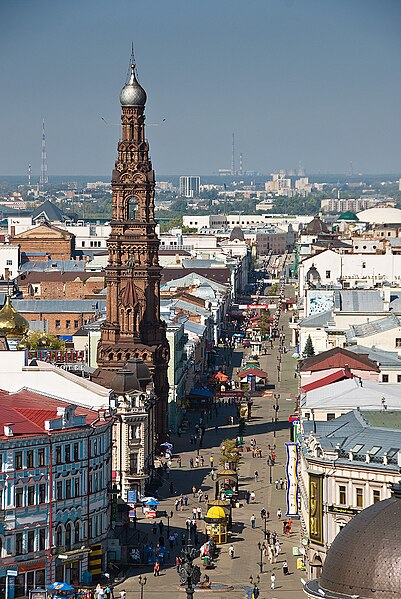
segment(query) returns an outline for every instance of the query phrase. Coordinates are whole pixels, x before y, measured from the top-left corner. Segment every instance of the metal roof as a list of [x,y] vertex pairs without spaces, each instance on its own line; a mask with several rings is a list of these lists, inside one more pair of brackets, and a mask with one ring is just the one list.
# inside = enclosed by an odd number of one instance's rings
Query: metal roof
[[351,336],[358,337],[366,337],[370,336],[387,331],[392,329],[401,327],[401,321],[398,317],[393,314],[391,314],[383,318],[374,321],[361,324],[352,325],[350,328]]
[[102,312],[106,307],[106,300],[77,299],[75,300],[43,300],[37,299],[27,300],[13,299],[13,304],[18,313],[61,313],[85,313]]

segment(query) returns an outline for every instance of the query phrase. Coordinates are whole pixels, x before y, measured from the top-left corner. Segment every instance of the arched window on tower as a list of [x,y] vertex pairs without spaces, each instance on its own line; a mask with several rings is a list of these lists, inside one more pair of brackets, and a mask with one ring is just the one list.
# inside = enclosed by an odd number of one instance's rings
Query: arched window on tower
[[137,219],[138,199],[134,196],[127,199],[127,218],[130,220],[135,220]]

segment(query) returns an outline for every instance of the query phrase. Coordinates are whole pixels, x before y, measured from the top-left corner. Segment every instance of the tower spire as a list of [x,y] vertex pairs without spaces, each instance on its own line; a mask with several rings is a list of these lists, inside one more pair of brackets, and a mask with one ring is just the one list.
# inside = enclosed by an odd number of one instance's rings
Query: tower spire
[[120,92],[122,130],[117,149],[117,158],[112,175],[112,209],[111,232],[108,240],[109,258],[106,274],[107,290],[106,319],[101,328],[101,338],[98,345],[97,359],[98,367],[91,378],[109,388],[116,370],[120,370],[133,358],[140,358],[150,369],[157,398],[155,431],[161,441],[167,439],[168,385],[167,371],[169,350],[164,323],[160,320],[160,289],[161,269],[158,258],[159,241],[156,232],[154,197],[155,182],[153,169],[149,155],[149,146],[145,133],[145,114],[146,92],[135,79],[133,52],[131,58],[131,77]]
[[41,163],[40,184],[41,189],[48,183],[47,164],[46,146],[45,129],[45,123],[43,119],[42,128],[42,138],[41,159]]

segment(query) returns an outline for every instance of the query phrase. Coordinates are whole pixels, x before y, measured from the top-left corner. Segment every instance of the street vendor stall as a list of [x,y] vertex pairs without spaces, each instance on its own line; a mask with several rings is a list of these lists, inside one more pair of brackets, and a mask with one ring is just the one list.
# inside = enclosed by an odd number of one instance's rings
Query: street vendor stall
[[205,517],[205,530],[207,537],[211,540],[217,545],[219,545],[227,543],[227,518],[225,512],[222,507],[218,506],[212,506],[208,511]]
[[75,597],[75,591],[74,587],[70,585],[65,582],[54,582],[47,587],[48,595],[52,599],[72,599],[72,597]]
[[238,377],[242,389],[246,389],[252,391],[259,387],[265,389],[267,382],[267,372],[262,370],[258,368],[247,368],[242,370],[238,373]]
[[208,509],[209,509],[215,506],[221,507],[224,511],[226,515],[227,519],[228,525],[229,530],[231,530],[232,524],[232,506],[230,501],[228,500],[216,499],[208,502]]
[[230,499],[233,498],[234,500],[238,493],[238,473],[234,470],[229,469],[225,469],[217,472],[216,476],[216,480],[215,499],[226,499],[225,495],[227,491],[230,491]]

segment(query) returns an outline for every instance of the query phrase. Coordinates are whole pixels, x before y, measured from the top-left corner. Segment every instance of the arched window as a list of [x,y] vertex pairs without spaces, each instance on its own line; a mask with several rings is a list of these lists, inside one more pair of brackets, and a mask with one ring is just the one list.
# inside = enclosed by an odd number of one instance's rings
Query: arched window
[[80,523],[78,519],[75,523],[75,542],[76,544],[80,542]]
[[63,545],[63,529],[62,524],[59,524],[56,530],[56,547],[62,547]]
[[127,200],[127,216],[129,220],[135,220],[137,217],[137,213],[138,201],[136,197],[132,197]]
[[66,524],[65,539],[65,545],[67,549],[70,549],[71,548],[72,538],[72,524],[73,523],[69,522]]

